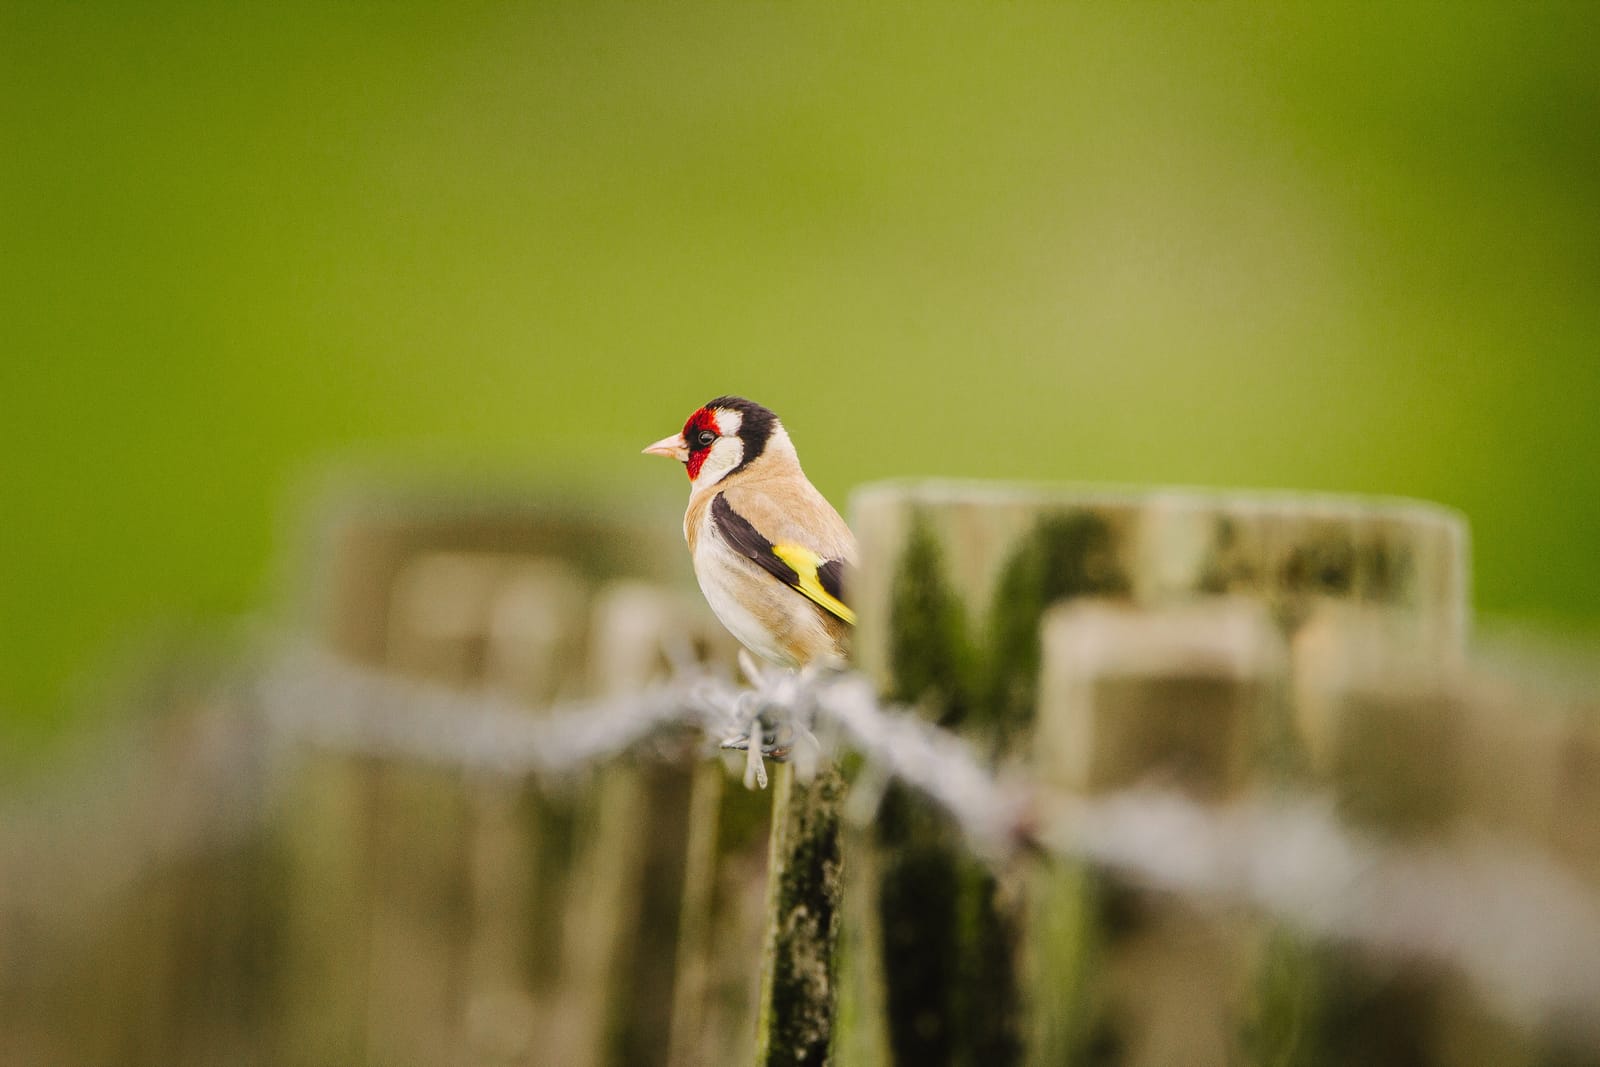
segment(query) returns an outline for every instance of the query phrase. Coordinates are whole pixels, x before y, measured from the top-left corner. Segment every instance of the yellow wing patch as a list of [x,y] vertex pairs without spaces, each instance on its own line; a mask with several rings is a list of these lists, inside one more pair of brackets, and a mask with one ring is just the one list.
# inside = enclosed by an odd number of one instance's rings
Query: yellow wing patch
[[822,557],[812,550],[804,546],[792,544],[774,544],[771,551],[797,574],[798,580],[795,587],[799,592],[830,613],[853,626],[857,623],[853,610],[824,588],[818,574],[818,568],[823,562]]

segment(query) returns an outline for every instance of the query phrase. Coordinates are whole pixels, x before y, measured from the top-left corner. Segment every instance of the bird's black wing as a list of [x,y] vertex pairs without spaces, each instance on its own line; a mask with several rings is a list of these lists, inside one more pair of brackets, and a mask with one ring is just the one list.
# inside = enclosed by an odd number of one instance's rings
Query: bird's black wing
[[855,614],[843,600],[844,562],[839,560],[824,559],[813,550],[801,545],[785,543],[774,544],[733,508],[719,492],[711,503],[711,514],[717,532],[730,547],[832,615],[849,624],[855,624]]

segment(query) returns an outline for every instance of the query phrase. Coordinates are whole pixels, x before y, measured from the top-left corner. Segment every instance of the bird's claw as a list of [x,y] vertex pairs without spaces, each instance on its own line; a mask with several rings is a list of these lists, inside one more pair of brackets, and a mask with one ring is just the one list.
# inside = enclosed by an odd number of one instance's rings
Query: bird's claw
[[[786,762],[794,750],[791,742],[780,742],[773,740],[764,740],[759,749],[760,755],[778,762]],[[744,734],[728,738],[720,742],[719,748],[726,750],[748,751],[750,747],[750,734]]]
[[[749,731],[724,740],[720,744],[721,749],[743,751],[747,754],[744,782],[748,789],[766,788],[768,780],[764,759],[770,758],[776,762],[786,762],[793,752],[793,732],[783,727],[768,729],[761,718],[757,717]],[[761,740],[759,744],[752,744],[752,738],[759,728]]]

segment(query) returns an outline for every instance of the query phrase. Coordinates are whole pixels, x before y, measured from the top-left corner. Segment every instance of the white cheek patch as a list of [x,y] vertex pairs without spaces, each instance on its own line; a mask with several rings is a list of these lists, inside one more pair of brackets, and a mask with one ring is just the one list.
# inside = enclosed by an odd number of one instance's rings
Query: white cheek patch
[[737,437],[742,427],[743,414],[737,410],[725,408],[717,408],[714,413],[716,424],[721,435],[725,437]]
[[696,483],[700,485],[710,485],[719,481],[742,462],[744,450],[743,442],[737,437],[722,437],[712,446],[701,467]]

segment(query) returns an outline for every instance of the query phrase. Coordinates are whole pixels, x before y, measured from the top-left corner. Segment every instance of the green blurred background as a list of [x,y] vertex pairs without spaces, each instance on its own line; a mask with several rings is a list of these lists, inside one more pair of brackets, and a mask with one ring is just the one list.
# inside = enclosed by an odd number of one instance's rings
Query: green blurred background
[[759,6],[58,4],[0,3],[0,467],[6,510],[0,566],[0,740],[30,742],[59,733],[85,677],[144,632],[210,624],[270,603],[287,508],[330,463],[504,473],[681,495],[682,473],[636,454],[711,395],[740,391],[781,412],[818,486],[839,501],[856,482],[906,474],[1286,487],[1418,495],[1463,508],[1474,523],[1479,608],[1586,631],[1600,613],[1600,5],[1101,5],[1091,9]]

